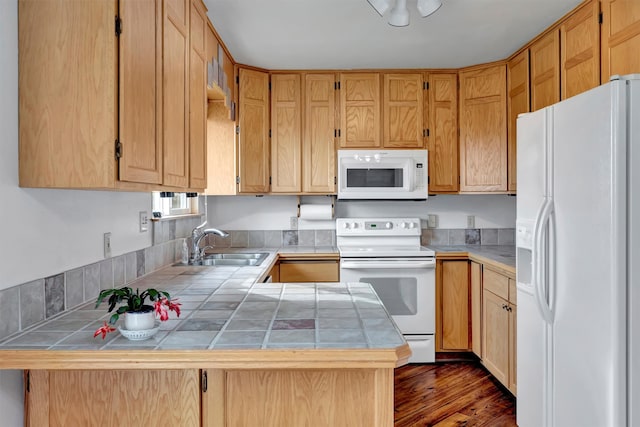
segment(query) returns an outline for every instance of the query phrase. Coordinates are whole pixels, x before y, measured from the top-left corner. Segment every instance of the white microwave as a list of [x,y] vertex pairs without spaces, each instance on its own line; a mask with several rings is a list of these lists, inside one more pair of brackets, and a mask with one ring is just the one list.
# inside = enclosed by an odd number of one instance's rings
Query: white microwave
[[358,200],[426,200],[428,192],[428,155],[427,150],[338,150],[338,199],[347,200],[351,199]]

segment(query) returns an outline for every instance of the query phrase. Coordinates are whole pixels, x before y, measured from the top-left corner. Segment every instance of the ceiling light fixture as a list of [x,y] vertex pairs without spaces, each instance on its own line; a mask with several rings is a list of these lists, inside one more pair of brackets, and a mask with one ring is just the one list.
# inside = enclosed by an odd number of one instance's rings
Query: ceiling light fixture
[[[388,19],[389,24],[393,26],[405,26],[409,25],[409,12],[406,4],[407,0],[396,0],[395,6],[391,10]],[[442,0],[417,0],[417,9],[422,17],[426,17],[437,11],[442,6]],[[391,4],[391,0],[367,0],[380,16],[383,16],[390,8]]]

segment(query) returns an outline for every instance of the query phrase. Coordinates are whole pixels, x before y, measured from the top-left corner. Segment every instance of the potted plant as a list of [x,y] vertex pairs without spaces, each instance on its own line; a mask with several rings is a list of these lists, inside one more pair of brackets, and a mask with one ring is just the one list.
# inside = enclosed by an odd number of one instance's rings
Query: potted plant
[[99,335],[104,339],[109,332],[116,331],[113,326],[117,322],[121,315],[124,315],[125,329],[130,331],[154,329],[156,314],[160,321],[165,321],[169,319],[169,311],[175,311],[178,317],[180,316],[180,303],[176,300],[172,300],[170,294],[165,291],[161,291],[151,288],[147,289],[141,292],[137,288],[135,292],[129,286],[116,289],[110,289],[102,290],[99,294],[96,303],[96,309],[108,296],[108,313],[112,312],[118,306],[117,310],[113,313],[108,322],[106,320],[103,325],[94,332],[94,338]]

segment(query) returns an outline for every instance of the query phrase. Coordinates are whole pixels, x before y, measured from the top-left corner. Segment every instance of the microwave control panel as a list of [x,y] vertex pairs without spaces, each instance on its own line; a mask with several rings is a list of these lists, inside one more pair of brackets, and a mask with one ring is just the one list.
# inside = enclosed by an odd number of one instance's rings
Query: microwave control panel
[[415,184],[416,188],[424,188],[424,184],[426,181],[424,178],[425,169],[426,169],[425,164],[418,162],[415,166]]

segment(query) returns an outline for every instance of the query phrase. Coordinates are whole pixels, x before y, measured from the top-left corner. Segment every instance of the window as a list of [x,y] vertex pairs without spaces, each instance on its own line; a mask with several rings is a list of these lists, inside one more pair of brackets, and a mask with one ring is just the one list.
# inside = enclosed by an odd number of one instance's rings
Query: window
[[183,215],[187,214],[198,213],[198,208],[197,197],[187,197],[187,193],[168,193],[152,192],[152,200],[153,212],[161,212],[162,217],[171,216]]

